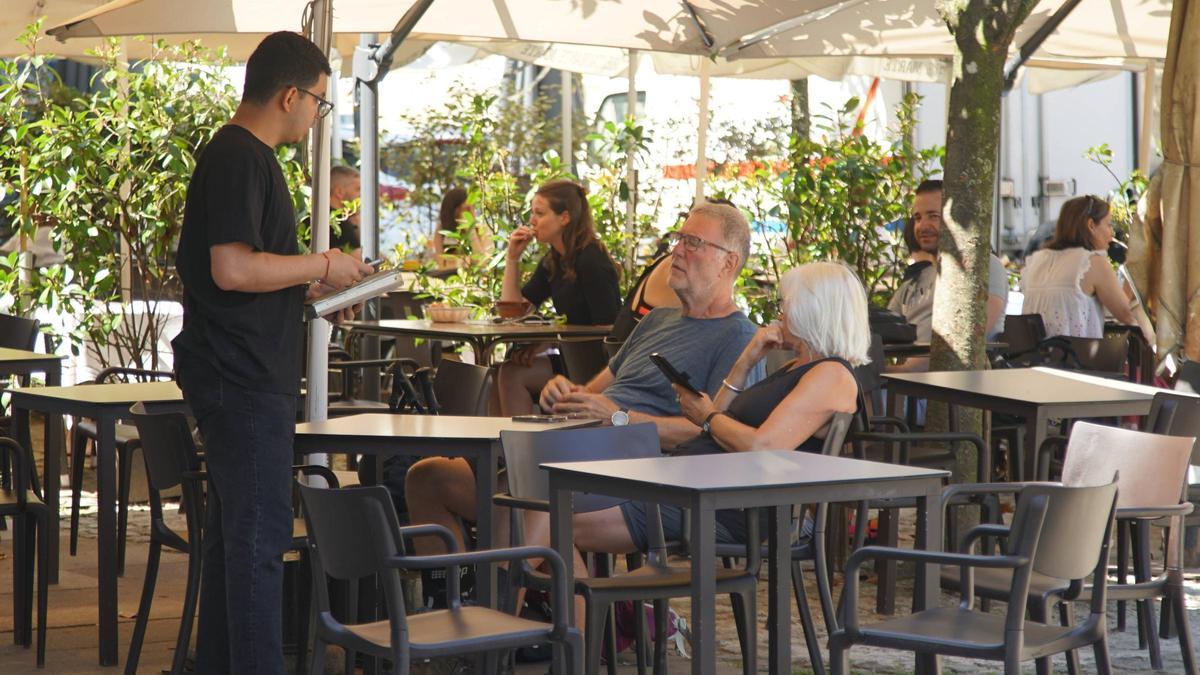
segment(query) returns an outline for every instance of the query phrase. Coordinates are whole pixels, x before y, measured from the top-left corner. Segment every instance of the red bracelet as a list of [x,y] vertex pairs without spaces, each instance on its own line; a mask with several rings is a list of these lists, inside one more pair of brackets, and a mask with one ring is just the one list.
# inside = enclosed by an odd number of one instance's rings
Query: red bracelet
[[324,257],[326,261],[325,270],[323,275],[320,280],[324,283],[328,283],[327,280],[329,272],[331,259],[328,254],[329,252],[328,250],[321,253],[322,257]]

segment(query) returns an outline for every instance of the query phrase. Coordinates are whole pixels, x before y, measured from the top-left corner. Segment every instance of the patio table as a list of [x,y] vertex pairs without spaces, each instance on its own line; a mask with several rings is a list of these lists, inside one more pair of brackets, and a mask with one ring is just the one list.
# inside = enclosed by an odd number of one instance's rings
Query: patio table
[[[118,575],[116,529],[116,456],[115,427],[118,420],[129,418],[129,407],[139,400],[155,411],[188,410],[175,381],[162,382],[105,384],[44,387],[10,390],[14,419],[20,425],[28,425],[28,411],[37,410],[48,415],[68,415],[93,419],[97,422],[98,441],[96,445],[98,496],[98,611],[100,665],[117,665],[117,579]],[[51,523],[57,528],[58,481],[58,455],[56,451],[52,458],[47,456],[47,481],[46,500],[51,506]],[[53,529],[50,542],[58,542],[57,529]]]
[[604,338],[610,333],[611,326],[595,325],[499,323],[435,322],[423,319],[406,319],[402,320],[360,321],[345,322],[343,326],[351,330],[371,334],[425,338],[468,342],[471,346],[480,365],[491,365],[494,347],[500,343],[520,343],[539,342],[569,338]]
[[[884,355],[890,358],[911,357],[925,357],[930,355],[931,345],[928,341],[922,342],[918,342],[908,343],[883,343],[883,349]],[[994,342],[990,341],[985,343],[985,348],[989,350],[1004,349],[1008,347],[1008,343],[1004,342]]]
[[[61,364],[64,356],[10,348],[0,348],[0,376],[22,376],[40,373],[44,375],[47,386],[59,386],[61,382]],[[63,436],[61,426],[52,423],[49,415],[44,420],[43,448],[44,452],[44,495],[58,495],[60,488],[60,459]],[[18,417],[14,412],[13,433],[17,440],[32,451],[27,414]],[[59,542],[57,536],[49,541],[49,583],[58,583],[58,562]],[[53,530],[57,532],[58,514],[56,509],[50,509],[50,516]]]
[[[507,417],[374,414],[360,414],[319,421],[301,423],[296,426],[295,449],[297,455],[316,453],[347,453],[371,455],[379,458],[396,455],[464,457],[473,464],[476,473],[477,527],[480,550],[492,547],[493,515],[492,499],[497,489],[497,472],[501,455],[500,432],[505,431],[536,431],[590,426],[599,422],[594,419],[573,419],[557,423],[516,422]],[[490,607],[496,607],[496,588],[494,566],[487,566],[485,573],[477,576],[479,601]]]
[[1046,436],[1046,424],[1051,418],[1074,419],[1091,417],[1144,416],[1149,412],[1154,394],[1160,390],[1153,387],[1045,367],[1011,369],[884,374],[890,395],[923,398],[1014,415],[1025,419],[1024,457],[1012,457],[1014,475],[1023,480],[1032,480],[1032,459]]
[[[896,497],[917,497],[917,544],[927,550],[939,550],[943,519],[939,505],[940,491],[949,472],[791,451],[764,451],[746,453],[545,464],[550,480],[552,546],[569,562],[573,547],[572,492],[594,493],[691,509],[692,635],[692,673],[710,675],[716,672],[714,607],[715,593],[715,513],[717,509],[769,507],[770,511],[768,533],[769,601],[769,660],[771,673],[791,674],[790,637],[790,509],[792,505]],[[925,565],[918,571],[917,608],[936,606],[939,592],[938,565]],[[936,669],[936,659],[924,659],[921,667]],[[572,565],[567,564],[568,588],[573,588]]]

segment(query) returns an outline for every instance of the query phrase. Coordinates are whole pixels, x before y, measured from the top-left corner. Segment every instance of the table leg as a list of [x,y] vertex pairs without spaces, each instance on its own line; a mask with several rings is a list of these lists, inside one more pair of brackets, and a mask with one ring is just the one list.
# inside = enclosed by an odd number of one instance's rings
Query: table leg
[[[768,609],[769,641],[769,668],[771,673],[791,673],[790,628],[791,611],[790,588],[791,577],[790,562],[791,553],[790,538],[790,506],[770,508],[768,523],[769,587]],[[746,630],[755,630],[753,618]]]
[[574,582],[573,577],[574,568],[572,502],[572,491],[559,488],[559,482],[552,473],[550,477],[549,495],[550,501],[550,522],[551,546],[562,558],[565,564],[565,575],[564,582],[568,591],[568,602],[565,608],[554,607],[554,611],[566,611],[568,626],[575,626]]
[[[494,522],[494,513],[493,498],[497,490],[498,459],[501,452],[500,441],[493,441],[488,443],[488,452],[481,456],[476,464],[477,468],[476,482],[478,550],[487,550],[493,548]],[[495,564],[488,564],[476,569],[477,600],[486,607],[497,608],[496,569]]]
[[[929,486],[928,491],[917,499],[917,523],[916,542],[918,547],[924,550],[941,551],[942,531],[942,512],[940,502],[941,486],[939,481]],[[938,606],[940,590],[940,566],[936,564],[918,565],[916,573],[916,586],[914,592],[914,612]],[[936,655],[918,654],[916,661],[916,671],[926,675],[940,673],[940,661]]]
[[[61,459],[65,433],[62,415],[46,413],[44,419],[44,494],[48,508],[48,531],[53,534],[48,538],[48,582],[56,585],[59,580],[59,552],[60,544],[58,535],[59,529],[59,497],[61,490]],[[45,373],[47,386],[61,386],[61,363],[47,368]]]
[[100,665],[105,666],[117,665],[117,557],[116,532],[115,417],[102,414],[97,420],[99,435],[97,446],[98,504],[98,522],[99,632]]
[[706,500],[698,499],[692,506],[691,541],[691,555],[692,591],[691,602],[692,632],[692,675],[715,675],[715,511]]
[[[29,410],[12,405],[12,432],[15,440],[23,447],[29,448]],[[13,632],[16,643],[28,646],[30,642],[25,642],[26,636],[31,636],[31,625],[26,624],[24,618],[29,608],[19,603],[14,598]],[[15,563],[20,559],[31,565],[35,564],[30,555],[37,555],[32,551],[25,551],[14,556],[13,565],[14,592],[21,582]],[[12,536],[14,552],[18,551],[20,546],[18,542],[22,541],[21,532],[13,520],[9,520],[10,528],[9,532]],[[57,530],[51,530],[50,540],[57,540]],[[14,597],[18,599],[23,595],[17,592]],[[40,536],[46,536],[43,532]]]
[[1047,418],[1040,407],[1035,412],[1026,418],[1026,424],[1024,444],[1023,470],[1016,475],[1021,476],[1020,480],[1027,481],[1037,480],[1036,471],[1036,463],[1040,447],[1045,439]]

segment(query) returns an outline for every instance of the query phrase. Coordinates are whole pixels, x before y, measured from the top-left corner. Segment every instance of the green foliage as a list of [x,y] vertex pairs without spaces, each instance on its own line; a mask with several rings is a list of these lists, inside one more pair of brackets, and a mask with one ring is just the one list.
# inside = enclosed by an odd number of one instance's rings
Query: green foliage
[[1117,186],[1107,194],[1112,222],[1115,230],[1122,234],[1121,239],[1125,239],[1134,223],[1134,219],[1137,203],[1148,186],[1148,178],[1137,168],[1126,178],[1120,178],[1112,169],[1113,153],[1107,142],[1099,145],[1087,148],[1084,154],[1085,158],[1101,166],[1113,179]]
[[[754,162],[731,164],[731,170],[714,174],[713,180],[718,188],[711,193],[728,197],[751,214],[757,237],[750,265],[740,281],[753,319],[766,322],[776,315],[774,288],[783,272],[799,264],[821,260],[842,260],[857,273],[877,305],[887,300],[899,283],[906,254],[900,230],[886,227],[907,217],[915,185],[939,169],[943,148],[918,149],[911,142],[920,97],[908,95],[900,103],[895,111],[896,123],[882,142],[869,138],[855,119],[861,102],[853,97],[841,108],[813,118],[817,138],[789,136],[785,157],[772,162],[769,155]],[[759,137],[765,148],[784,131],[777,120]],[[782,235],[769,229],[770,223],[782,224]]]
[[[173,263],[183,218],[186,190],[200,150],[233,113],[237,94],[221,70],[229,64],[223,53],[203,50],[195,43],[172,48],[157,42],[155,59],[126,66],[121,62],[117,42],[111,41],[96,53],[104,68],[96,76],[94,92],[86,95],[51,82],[36,82],[36,74],[54,72],[42,67],[46,57],[33,56],[0,62],[0,159],[0,188],[18,195],[8,209],[20,233],[32,239],[38,225],[49,225],[52,244],[65,258],[65,265],[21,270],[16,255],[0,262],[0,290],[14,300],[9,311],[24,312],[38,306],[75,320],[68,337],[76,353],[89,348],[100,365],[126,365],[159,368],[155,346],[166,325],[158,303],[179,298],[180,290]],[[306,187],[293,148],[280,152],[300,215],[307,213]],[[41,27],[28,28],[30,54],[35,53],[32,38]]]

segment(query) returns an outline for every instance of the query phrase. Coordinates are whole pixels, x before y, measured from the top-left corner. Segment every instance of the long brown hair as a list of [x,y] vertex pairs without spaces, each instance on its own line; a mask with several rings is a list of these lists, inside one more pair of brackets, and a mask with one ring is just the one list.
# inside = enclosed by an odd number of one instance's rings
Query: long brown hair
[[1098,223],[1109,214],[1110,208],[1106,200],[1090,195],[1072,198],[1063,204],[1052,239],[1043,244],[1042,248],[1056,250],[1078,247],[1093,250],[1093,245],[1088,224],[1089,220]]
[[562,278],[573,282],[576,278],[575,266],[579,255],[586,247],[594,245],[599,247],[620,275],[620,269],[597,236],[593,217],[586,195],[586,187],[569,180],[554,180],[541,185],[535,194],[546,200],[552,212],[557,214],[568,213],[569,219],[563,233],[564,253],[560,255],[553,247],[547,259],[548,271],[553,278],[561,269]]

